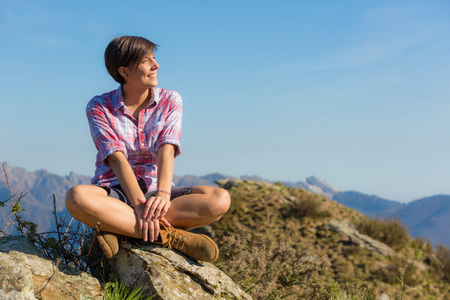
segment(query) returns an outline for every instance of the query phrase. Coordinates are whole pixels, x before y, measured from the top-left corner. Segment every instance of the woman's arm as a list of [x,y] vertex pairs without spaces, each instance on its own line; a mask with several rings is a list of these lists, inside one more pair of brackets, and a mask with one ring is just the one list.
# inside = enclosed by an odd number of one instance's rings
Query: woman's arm
[[157,185],[157,196],[169,196],[170,199],[170,194],[165,193],[167,192],[170,193],[172,187],[174,164],[175,153],[176,147],[171,144],[163,144],[158,150],[158,162]]
[[158,150],[158,159],[157,182],[157,192],[155,197],[151,197],[146,204],[143,216],[151,221],[160,220],[170,227],[170,225],[164,217],[171,205],[170,200],[170,195],[172,186],[175,152],[175,146],[171,144],[163,144]]
[[106,160],[116,176],[122,189],[123,189],[128,199],[132,203],[133,208],[140,204],[137,198],[141,198],[145,199],[145,196],[140,188],[135,175],[129,163],[122,152],[117,151],[112,154],[108,156]]
[[122,152],[117,151],[107,157],[107,161],[114,172],[118,180],[128,199],[131,203],[134,209],[140,234],[145,242],[148,238],[152,242],[156,240],[159,234],[159,221],[150,221],[145,212],[145,210],[150,201],[146,201],[144,194],[140,188],[135,175],[130,165]]

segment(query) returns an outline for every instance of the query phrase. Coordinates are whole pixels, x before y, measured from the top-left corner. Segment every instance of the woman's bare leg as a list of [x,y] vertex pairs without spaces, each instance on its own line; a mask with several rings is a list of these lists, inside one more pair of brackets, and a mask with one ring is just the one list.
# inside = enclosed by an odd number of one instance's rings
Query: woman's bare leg
[[[137,238],[142,238],[137,224],[137,220],[134,211],[131,207],[119,200],[108,196],[106,191],[98,186],[88,185],[79,185],[70,189],[66,197],[66,206],[71,215],[76,219],[93,228],[99,223],[101,231],[106,231]],[[228,194],[225,190],[219,188],[204,186],[200,186],[194,188],[190,194],[174,199],[165,217],[173,226],[189,229],[207,225],[220,219],[223,214],[228,210],[230,203],[230,198]]]
[[205,226],[217,221],[228,211],[230,204],[230,196],[226,190],[219,188],[207,186],[198,186],[193,188],[190,194],[178,197],[171,201],[171,206],[165,217],[172,226],[188,229]]

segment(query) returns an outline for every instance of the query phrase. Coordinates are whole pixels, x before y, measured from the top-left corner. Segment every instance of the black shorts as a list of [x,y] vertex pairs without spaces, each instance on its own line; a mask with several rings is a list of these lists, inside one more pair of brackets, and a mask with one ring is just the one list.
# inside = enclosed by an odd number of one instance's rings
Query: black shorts
[[[130,206],[132,206],[131,202],[129,201],[120,185],[110,186],[112,187],[104,186],[99,186],[106,190],[109,196],[122,201]],[[171,201],[176,198],[190,193],[194,187],[192,186],[179,186],[175,187],[172,187],[171,191],[171,195],[170,199]],[[138,182],[141,189],[145,195],[145,198],[148,199],[151,197],[156,195],[157,191],[152,191],[145,194],[147,188],[145,182],[141,179],[139,179]]]

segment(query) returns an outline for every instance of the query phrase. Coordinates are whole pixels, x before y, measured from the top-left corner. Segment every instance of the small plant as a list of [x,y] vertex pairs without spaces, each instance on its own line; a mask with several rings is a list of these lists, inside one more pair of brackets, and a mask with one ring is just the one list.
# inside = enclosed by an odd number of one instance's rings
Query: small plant
[[443,272],[444,278],[447,282],[450,282],[450,249],[441,244],[437,246],[437,257],[441,264],[440,267]]
[[114,282],[107,282],[104,288],[105,292],[104,299],[107,300],[146,300],[151,299],[155,297],[155,295],[149,297],[145,297],[145,295],[142,295],[142,288],[138,287],[130,291],[131,290],[125,286],[127,285],[121,282],[116,281]]
[[3,163],[2,166],[9,192],[10,198],[0,202],[0,207],[5,207],[8,201],[10,201],[11,208],[5,223],[3,229],[0,229],[0,237],[5,235],[9,235],[7,232],[7,228],[11,225],[20,226],[21,222],[20,212],[23,211],[20,204],[20,200],[25,197],[27,193],[21,193],[17,198],[17,200],[14,200],[15,195],[12,193],[9,181],[5,167],[5,163]]
[[409,240],[409,234],[407,228],[402,224],[400,220],[396,219],[374,219],[366,217],[362,217],[357,225],[357,229],[358,229],[360,233],[365,234],[392,247],[393,249],[398,250],[406,246]]
[[92,238],[93,230],[72,218],[69,220],[66,219],[67,215],[57,216],[56,201],[55,196],[53,196],[53,214],[56,227],[56,231],[42,232],[38,232],[38,225],[33,222],[24,219],[21,213],[25,210],[20,206],[20,201],[25,197],[27,193],[21,193],[16,199],[16,194],[12,193],[7,173],[5,169],[5,163],[3,163],[3,170],[6,180],[10,196],[7,200],[0,202],[0,207],[5,207],[5,204],[9,201],[11,205],[8,217],[0,232],[0,236],[9,235],[6,231],[9,226],[14,226],[15,232],[25,235],[43,254],[52,260],[75,268],[82,271],[90,272],[93,266],[98,266],[99,260],[93,261],[93,256],[87,255],[92,245]]
[[420,276],[418,276],[418,272],[417,268],[414,264],[409,262],[403,258],[398,258],[392,257],[389,265],[374,271],[373,274],[378,279],[392,285],[398,283],[399,279],[399,270],[402,270],[400,276],[402,284],[409,286],[417,286],[420,281]]
[[400,282],[401,286],[401,295],[400,293],[396,293],[395,298],[397,300],[402,300],[404,297],[406,291],[409,287],[408,286],[404,281],[404,277],[406,270],[406,269],[401,267],[399,268],[398,269],[399,277],[396,279]]
[[327,217],[331,214],[327,211],[322,209],[322,202],[314,196],[305,198],[295,201],[292,206],[290,210],[290,214],[299,219],[304,217],[315,218]]
[[327,299],[332,300],[371,300],[375,299],[374,294],[368,283],[362,282],[351,282],[349,283],[345,283],[345,285],[341,286],[335,283],[330,285],[326,287],[326,293]]
[[226,261],[226,264],[222,265],[218,263],[222,269],[256,299],[277,299],[281,298],[292,299],[298,299],[304,297],[308,299],[319,299],[320,294],[315,279],[319,272],[329,266],[329,261],[323,258],[311,255],[307,249],[297,250],[290,246],[282,243],[269,250],[267,240],[264,236],[260,236],[255,246],[251,246],[254,242],[250,234],[244,236],[228,237],[225,240],[225,244],[222,250],[221,259]]

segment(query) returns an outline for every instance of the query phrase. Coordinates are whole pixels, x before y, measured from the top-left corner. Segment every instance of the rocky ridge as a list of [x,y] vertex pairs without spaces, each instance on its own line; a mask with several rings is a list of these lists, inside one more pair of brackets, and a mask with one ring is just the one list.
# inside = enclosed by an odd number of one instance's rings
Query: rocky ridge
[[[109,262],[111,269],[117,273],[122,282],[126,282],[131,289],[135,287],[142,287],[142,294],[148,297],[158,296],[154,299],[174,300],[196,299],[242,299],[247,300],[252,298],[246,293],[224,273],[212,264],[195,261],[177,252],[156,245],[138,246],[127,242],[122,244],[119,253]],[[0,299],[22,300],[43,299],[103,299],[104,294],[100,282],[93,276],[62,264],[52,261],[45,257],[23,236],[0,237]]]

